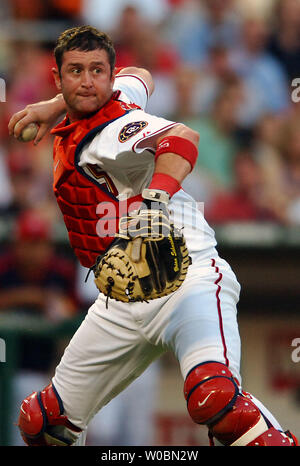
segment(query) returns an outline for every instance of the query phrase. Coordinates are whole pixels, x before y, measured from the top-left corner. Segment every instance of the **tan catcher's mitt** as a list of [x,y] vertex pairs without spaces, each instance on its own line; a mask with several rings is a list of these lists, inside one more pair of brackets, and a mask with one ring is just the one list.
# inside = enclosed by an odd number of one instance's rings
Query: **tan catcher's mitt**
[[143,193],[144,201],[140,210],[120,219],[119,231],[114,241],[105,254],[99,257],[94,267],[95,283],[98,289],[108,298],[126,302],[141,302],[151,300],[165,296],[177,290],[185,279],[191,261],[182,232],[170,224],[169,215],[167,207],[168,195],[162,191],[145,189]]

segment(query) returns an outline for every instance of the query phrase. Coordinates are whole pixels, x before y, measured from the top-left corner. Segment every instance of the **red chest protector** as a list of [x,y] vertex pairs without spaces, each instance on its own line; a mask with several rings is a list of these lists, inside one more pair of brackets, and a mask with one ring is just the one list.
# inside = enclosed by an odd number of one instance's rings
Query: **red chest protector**
[[[113,98],[92,117],[69,124],[67,117],[50,132],[56,136],[54,142],[54,180],[53,187],[56,198],[67,228],[71,245],[81,264],[86,267],[92,267],[98,255],[103,253],[112,242],[114,233],[116,232],[120,215],[125,213],[116,196],[117,194],[114,190],[110,190],[106,184],[99,184],[93,177],[88,175],[79,164],[80,153],[85,144],[89,142],[110,123],[123,116],[130,111],[139,107],[135,105],[129,105]],[[110,230],[99,228],[100,219],[108,216],[107,212],[115,212],[114,219],[110,219]],[[99,208],[100,203],[111,203],[109,204],[101,204],[101,206],[109,205],[109,209]],[[141,196],[138,196],[127,201],[127,202],[139,200]]]

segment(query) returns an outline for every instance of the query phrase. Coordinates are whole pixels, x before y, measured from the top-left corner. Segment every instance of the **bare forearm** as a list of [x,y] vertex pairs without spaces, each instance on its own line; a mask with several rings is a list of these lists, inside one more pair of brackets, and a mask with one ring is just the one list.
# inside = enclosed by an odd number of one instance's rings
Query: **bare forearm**
[[63,96],[60,92],[60,94],[57,94],[50,102],[52,101],[55,105],[56,110],[56,114],[58,117],[62,115],[66,112],[66,104]]
[[155,168],[154,173],[162,173],[171,176],[177,180],[180,185],[191,170],[191,167],[189,163],[179,155],[171,153],[165,153],[160,156],[155,164]]

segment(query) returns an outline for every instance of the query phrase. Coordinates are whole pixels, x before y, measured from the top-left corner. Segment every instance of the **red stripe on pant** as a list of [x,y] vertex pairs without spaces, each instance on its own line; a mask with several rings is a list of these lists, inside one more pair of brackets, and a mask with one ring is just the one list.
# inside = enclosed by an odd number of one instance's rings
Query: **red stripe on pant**
[[218,314],[219,320],[219,325],[220,331],[223,347],[223,353],[225,361],[226,366],[229,367],[229,361],[227,357],[227,349],[225,339],[223,326],[222,315],[220,297],[221,286],[220,283],[222,279],[223,276],[221,272],[219,272],[219,268],[216,265],[215,259],[212,259],[212,267],[214,267],[215,271],[218,275],[218,277],[214,283],[217,287],[216,293],[217,305]]

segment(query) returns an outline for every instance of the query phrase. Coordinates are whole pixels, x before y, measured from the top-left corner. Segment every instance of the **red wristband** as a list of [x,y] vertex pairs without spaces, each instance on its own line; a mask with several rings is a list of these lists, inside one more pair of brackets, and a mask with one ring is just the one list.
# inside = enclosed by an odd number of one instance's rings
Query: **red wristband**
[[162,173],[154,173],[152,180],[148,188],[151,189],[156,189],[165,191],[172,197],[181,187],[178,181],[170,175]]
[[198,150],[196,146],[192,142],[187,139],[177,136],[168,136],[163,138],[156,149],[155,160],[163,153],[174,153],[181,156],[189,162],[192,168],[193,168],[196,162],[198,154]]

